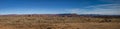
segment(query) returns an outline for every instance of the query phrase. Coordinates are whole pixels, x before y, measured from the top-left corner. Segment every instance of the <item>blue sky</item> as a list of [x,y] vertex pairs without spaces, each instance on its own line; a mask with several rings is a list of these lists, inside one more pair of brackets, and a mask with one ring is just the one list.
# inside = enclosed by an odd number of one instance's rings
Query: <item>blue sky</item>
[[66,13],[70,13],[85,14],[96,14],[111,15],[120,15],[119,11],[120,13],[120,0],[0,0],[0,14],[55,14]]

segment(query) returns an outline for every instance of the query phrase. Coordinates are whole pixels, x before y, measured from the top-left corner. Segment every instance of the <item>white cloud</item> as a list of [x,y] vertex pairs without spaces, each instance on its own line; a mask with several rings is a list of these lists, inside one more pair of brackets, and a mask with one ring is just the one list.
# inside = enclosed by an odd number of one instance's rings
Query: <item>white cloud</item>
[[81,14],[95,14],[108,15],[120,15],[120,4],[105,4],[103,5],[99,5],[93,6],[89,6],[84,9],[80,9],[82,8],[78,9],[79,8],[75,9],[69,9],[70,12]]
[[118,3],[119,5],[120,1],[120,0],[98,0],[104,2],[114,3]]
[[120,4],[108,4],[104,5],[96,5],[98,6],[88,7],[94,10],[90,11],[91,12],[87,12],[85,13],[92,14],[97,14],[110,15],[120,15],[119,11],[120,13]]
[[70,13],[74,13],[85,12],[85,10],[83,9],[77,8],[73,8],[71,9],[66,9],[66,11]]

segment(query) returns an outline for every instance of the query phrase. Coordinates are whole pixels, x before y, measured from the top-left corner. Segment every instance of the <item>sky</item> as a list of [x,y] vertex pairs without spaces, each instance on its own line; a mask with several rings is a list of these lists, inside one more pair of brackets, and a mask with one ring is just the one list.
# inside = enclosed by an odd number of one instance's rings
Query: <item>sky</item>
[[0,14],[54,14],[69,13],[84,14],[94,14],[109,15],[120,15],[120,0],[0,0]]

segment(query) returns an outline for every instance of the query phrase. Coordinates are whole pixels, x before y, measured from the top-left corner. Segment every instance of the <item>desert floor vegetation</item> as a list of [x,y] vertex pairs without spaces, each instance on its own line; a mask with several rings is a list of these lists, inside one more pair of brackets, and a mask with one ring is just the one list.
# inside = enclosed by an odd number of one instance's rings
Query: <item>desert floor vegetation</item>
[[120,28],[120,18],[101,18],[87,17],[61,17],[57,16],[53,17],[54,16],[50,17],[52,16],[48,17],[50,16],[0,16],[0,29],[120,29],[119,26]]

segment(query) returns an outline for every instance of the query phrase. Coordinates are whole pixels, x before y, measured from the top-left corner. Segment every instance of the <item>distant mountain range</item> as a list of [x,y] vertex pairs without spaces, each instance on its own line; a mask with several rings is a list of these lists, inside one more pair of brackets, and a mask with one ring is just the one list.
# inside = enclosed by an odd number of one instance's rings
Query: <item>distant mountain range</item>
[[93,14],[10,14],[6,15],[0,15],[1,16],[59,16],[66,17],[64,16],[71,17],[77,17],[81,16],[90,17],[105,17],[103,18],[107,17],[105,18],[110,17],[115,17],[120,18],[120,15],[105,15]]

